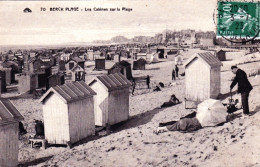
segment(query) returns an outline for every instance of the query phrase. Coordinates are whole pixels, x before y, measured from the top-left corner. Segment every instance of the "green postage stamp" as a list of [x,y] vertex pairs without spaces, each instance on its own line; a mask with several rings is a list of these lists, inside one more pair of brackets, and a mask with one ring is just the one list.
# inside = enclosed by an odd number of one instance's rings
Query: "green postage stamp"
[[217,25],[217,36],[219,37],[223,37],[229,39],[243,39],[248,40],[252,39],[259,38],[259,2],[235,2],[220,1],[218,2]]

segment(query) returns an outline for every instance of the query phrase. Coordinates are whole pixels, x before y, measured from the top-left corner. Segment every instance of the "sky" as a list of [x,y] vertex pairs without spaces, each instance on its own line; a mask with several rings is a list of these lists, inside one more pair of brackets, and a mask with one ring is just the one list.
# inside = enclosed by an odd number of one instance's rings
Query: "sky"
[[[0,1],[0,45],[48,45],[63,44],[91,42],[94,40],[108,40],[115,36],[122,35],[128,38],[141,35],[149,36],[153,36],[157,33],[160,33],[166,29],[171,30],[192,29],[206,31],[214,31],[216,27],[213,20],[213,13],[217,4],[217,0],[130,0],[98,0],[90,1]],[[67,7],[78,7],[80,11],[49,11],[54,7],[60,7],[65,9]],[[120,8],[120,11],[93,11],[94,8]],[[132,12],[122,11],[122,7],[131,8]],[[30,8],[32,12],[27,14],[22,11],[26,8]],[[91,8],[92,11],[85,11],[85,8]],[[41,8],[46,8],[46,11],[41,11]]]

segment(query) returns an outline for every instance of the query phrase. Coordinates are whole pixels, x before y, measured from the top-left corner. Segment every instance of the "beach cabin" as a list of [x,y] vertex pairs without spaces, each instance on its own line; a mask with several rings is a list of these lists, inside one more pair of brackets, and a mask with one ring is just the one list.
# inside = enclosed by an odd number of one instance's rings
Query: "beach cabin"
[[220,51],[216,51],[216,57],[221,61],[226,61],[226,52],[222,50],[218,50]]
[[58,61],[58,70],[60,71],[64,71],[62,72],[66,71],[65,64],[67,63],[63,60],[59,60],[61,61]]
[[115,54],[113,58],[113,59],[115,63],[120,62],[121,58],[119,54]]
[[7,61],[9,62],[4,62],[4,66],[8,66],[6,67],[11,68],[11,77],[10,75],[11,79],[11,83],[15,83],[16,82],[15,79],[15,74],[20,73],[22,72],[22,68],[21,67],[23,66],[19,66],[19,62],[21,61],[15,61],[17,62],[13,61]]
[[11,70],[13,69],[9,68],[0,67],[0,71],[3,73],[5,73],[5,81],[6,85],[10,85],[11,83]]
[[40,58],[33,57],[28,60],[29,69],[30,70],[26,72],[37,76],[37,81],[36,88],[41,88],[46,87],[47,79],[51,74],[52,73],[51,69],[51,65],[47,62],[42,61]]
[[147,53],[139,53],[136,55],[136,59],[140,59],[141,58],[146,59],[147,57]]
[[40,101],[43,105],[43,113],[45,138],[49,143],[54,144],[66,144],[70,145],[87,137],[95,134],[94,101],[93,96],[97,94],[86,84],[82,81],[76,82],[67,83],[61,86],[56,86],[51,88],[41,97]]
[[32,93],[32,91],[36,89],[38,85],[38,81],[37,76],[36,74],[19,74],[17,75],[18,85],[18,92],[20,93],[24,93],[28,92]]
[[6,92],[7,92],[6,83],[6,75],[5,71],[1,71],[0,69],[0,73],[1,85],[1,93]]
[[186,94],[186,98],[187,100],[196,101],[203,101],[209,98],[216,99],[220,93],[221,83],[221,67],[222,63],[211,53],[210,52],[206,52],[204,53],[198,53],[194,54],[191,58],[186,61],[184,65],[185,69],[185,80]]
[[108,71],[108,74],[112,74],[119,73],[123,74],[128,80],[130,80],[134,77],[132,77],[131,64],[126,61],[123,60],[119,62],[114,64]]
[[19,145],[18,147],[19,127],[19,121],[23,120],[23,117],[15,107],[9,100],[0,100],[0,151],[0,166],[3,167],[14,167],[18,165],[18,153]]
[[105,59],[95,59],[95,70],[105,70]]
[[95,59],[93,60],[98,59],[101,57],[101,52],[100,51],[95,51],[93,54],[94,58]]
[[92,50],[88,50],[87,53],[87,60],[94,60],[95,59],[94,56],[94,51]]
[[78,65],[83,69],[85,69],[85,64],[84,66],[85,61],[79,58],[75,57],[76,58],[71,58],[65,65],[67,75],[69,73],[71,73],[71,70],[77,65]]
[[107,124],[111,125],[127,120],[129,116],[129,87],[131,86],[131,82],[126,79],[128,78],[124,77],[121,73],[115,73],[117,74],[112,74],[108,75],[98,76],[89,82],[88,83],[88,84],[97,94],[95,98],[95,125],[100,126],[106,126]]
[[145,68],[146,60],[142,58],[138,59],[138,60],[133,62],[133,70],[145,70]]
[[109,52],[106,54],[106,60],[113,60],[114,58],[115,52],[113,51]]
[[72,81],[81,81],[81,80],[85,81],[85,71],[81,66],[77,64],[77,65],[72,68],[71,71],[72,77]]
[[46,85],[46,90],[48,90],[48,89],[57,85],[63,85],[65,82],[65,77],[63,73],[57,73],[55,74],[54,74],[48,77],[48,81]]

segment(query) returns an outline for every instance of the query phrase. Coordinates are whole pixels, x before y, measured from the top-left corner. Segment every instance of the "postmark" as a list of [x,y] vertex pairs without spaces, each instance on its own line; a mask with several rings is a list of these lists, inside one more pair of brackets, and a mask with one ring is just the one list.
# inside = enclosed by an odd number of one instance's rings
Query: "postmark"
[[260,37],[259,34],[259,2],[245,2],[219,1],[217,5],[217,37],[222,37],[230,41],[235,43],[246,42],[256,39]]

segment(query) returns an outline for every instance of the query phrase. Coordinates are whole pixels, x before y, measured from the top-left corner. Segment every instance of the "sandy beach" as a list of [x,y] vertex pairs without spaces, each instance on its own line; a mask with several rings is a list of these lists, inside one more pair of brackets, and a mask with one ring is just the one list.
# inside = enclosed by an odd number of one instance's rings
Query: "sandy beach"
[[[164,166],[190,166],[197,167],[206,166],[219,167],[228,166],[233,167],[258,166],[260,162],[259,156],[260,152],[260,145],[258,141],[260,137],[259,129],[260,125],[260,94],[260,76],[249,77],[249,80],[253,86],[249,99],[250,111],[252,115],[249,117],[243,117],[241,109],[233,114],[228,122],[221,126],[204,128],[191,133],[173,132],[168,132],[157,135],[153,133],[160,122],[165,122],[175,120],[192,112],[192,109],[185,109],[184,103],[185,89],[185,77],[181,77],[175,81],[174,86],[169,86],[171,82],[171,73],[174,63],[173,61],[162,60],[161,62],[154,64],[148,64],[145,71],[133,71],[133,77],[139,77],[149,75],[151,76],[151,86],[154,87],[159,82],[163,82],[165,86],[162,91],[156,92],[146,88],[145,82],[138,82],[136,88],[135,94],[130,96],[130,117],[128,121],[112,127],[112,134],[106,135],[105,131],[101,131],[96,135],[78,143],[71,149],[64,147],[48,147],[45,151],[41,148],[30,148],[28,141],[28,137],[34,135],[34,127],[33,120],[36,119],[42,120],[42,107],[38,100],[30,97],[13,97],[11,100],[22,114],[25,118],[24,125],[28,132],[19,142],[19,160],[20,166],[67,166],[74,167],[97,166],[109,167]],[[221,75],[221,87],[222,101],[226,103],[229,97],[229,88],[233,75],[230,70],[230,65],[234,65],[237,60],[232,60],[223,63]],[[171,94],[175,94],[183,103],[167,108],[158,108],[162,103],[169,100]],[[248,73],[252,70],[260,68],[259,62],[245,63],[237,66]],[[93,62],[87,62],[87,80],[100,74],[107,73],[104,71],[92,71],[93,67]],[[186,59],[195,52],[192,50],[185,53],[183,53]],[[3,95],[3,97],[17,96],[11,92]],[[107,69],[114,62],[106,62]],[[232,97],[240,100],[240,95],[236,94]],[[183,67],[180,67],[180,74],[184,71]]]

